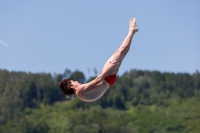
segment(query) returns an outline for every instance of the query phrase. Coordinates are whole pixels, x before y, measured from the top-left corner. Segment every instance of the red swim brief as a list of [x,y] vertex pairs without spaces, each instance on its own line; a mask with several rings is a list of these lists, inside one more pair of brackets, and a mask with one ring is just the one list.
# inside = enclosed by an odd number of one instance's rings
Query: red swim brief
[[116,80],[116,74],[112,75],[108,75],[103,79],[108,82],[111,87],[115,82]]

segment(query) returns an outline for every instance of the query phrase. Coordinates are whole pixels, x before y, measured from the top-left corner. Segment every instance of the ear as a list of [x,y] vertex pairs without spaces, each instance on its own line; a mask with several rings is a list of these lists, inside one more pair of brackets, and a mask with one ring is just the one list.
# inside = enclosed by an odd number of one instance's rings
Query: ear
[[70,88],[73,87],[73,83],[71,79],[70,82]]
[[72,84],[71,83],[70,88],[74,89],[74,85]]

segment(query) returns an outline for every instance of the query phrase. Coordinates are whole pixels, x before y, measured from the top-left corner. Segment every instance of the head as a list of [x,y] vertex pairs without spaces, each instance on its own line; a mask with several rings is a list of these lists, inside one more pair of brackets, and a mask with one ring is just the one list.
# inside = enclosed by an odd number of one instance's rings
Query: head
[[69,79],[64,79],[58,83],[58,85],[60,88],[64,93],[64,94],[69,95],[74,95],[76,90],[76,88],[81,84],[77,81],[74,81],[68,78]]

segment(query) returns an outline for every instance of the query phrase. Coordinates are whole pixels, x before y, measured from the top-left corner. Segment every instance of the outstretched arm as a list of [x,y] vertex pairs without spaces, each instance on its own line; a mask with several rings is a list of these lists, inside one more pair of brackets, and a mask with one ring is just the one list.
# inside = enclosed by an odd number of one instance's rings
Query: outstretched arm
[[109,73],[109,71],[113,70],[114,68],[118,66],[117,63],[118,62],[111,62],[109,66],[107,66],[105,70],[100,73],[95,79],[86,84],[84,84],[80,86],[82,88],[79,88],[80,90],[87,91],[91,89],[93,89],[100,85],[101,85],[101,84],[105,78]]

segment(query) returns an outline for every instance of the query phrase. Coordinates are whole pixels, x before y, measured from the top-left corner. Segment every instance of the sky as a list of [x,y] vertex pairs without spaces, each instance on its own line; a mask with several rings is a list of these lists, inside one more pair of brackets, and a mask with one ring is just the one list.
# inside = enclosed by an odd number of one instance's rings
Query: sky
[[11,71],[19,71],[35,73],[52,73],[60,74],[64,73],[65,69],[70,69],[72,72],[78,70],[84,73],[86,77],[95,76],[94,68],[99,73],[107,60],[121,44],[128,32],[129,20],[134,17],[137,19],[137,24],[139,31],[134,36],[132,41],[131,48],[124,60],[121,66],[118,74],[121,75],[125,72],[133,69],[165,72],[182,73],[188,73],[193,74],[196,70],[200,70],[200,0],[184,0],[180,1],[170,0],[156,0],[152,1],[146,0],[141,1],[131,0],[122,1],[111,0],[107,1],[101,0],[96,1],[92,0],[60,0],[56,1],[52,0],[36,0],[32,1],[22,0],[18,1],[10,0],[0,0],[0,69]]

